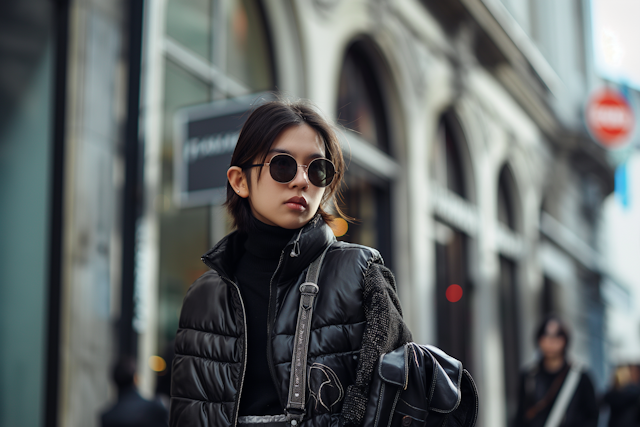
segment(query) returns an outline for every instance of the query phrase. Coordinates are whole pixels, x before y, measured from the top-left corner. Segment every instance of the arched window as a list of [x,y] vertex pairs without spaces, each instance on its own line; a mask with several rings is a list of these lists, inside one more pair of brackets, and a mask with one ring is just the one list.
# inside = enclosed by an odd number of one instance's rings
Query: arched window
[[388,266],[392,266],[393,262],[391,243],[391,207],[390,196],[391,178],[376,171],[374,165],[368,163],[367,155],[355,152],[361,147],[366,151],[374,150],[389,162],[393,162],[389,155],[390,147],[390,138],[380,77],[377,72],[381,65],[375,61],[376,52],[366,41],[359,41],[350,46],[346,53],[340,77],[337,110],[337,121],[347,129],[348,138],[353,142],[350,147],[353,158],[349,160],[349,149],[347,150],[348,166],[343,190],[345,214],[355,218],[357,222],[350,224],[347,234],[343,237],[345,240],[378,248]]
[[[466,212],[451,213],[450,209],[436,210],[435,231],[436,238],[435,257],[436,281],[435,289],[436,295],[437,327],[437,345],[453,356],[461,360],[465,366],[472,366],[471,349],[471,306],[472,290],[468,265],[469,229],[465,229],[458,219],[468,213],[476,214],[468,200],[466,176],[469,172],[465,170],[461,151],[464,146],[464,140],[457,121],[448,115],[441,120],[437,139],[433,145],[431,161],[431,178],[437,190],[435,204],[443,204]],[[463,289],[462,299],[455,301],[447,299],[447,289],[452,285],[458,285]]]
[[[518,380],[520,363],[519,340],[519,325],[518,308],[519,302],[517,280],[517,264],[513,258],[501,253],[499,257],[500,263],[499,298],[500,320],[503,350],[505,389],[507,408],[507,419],[513,419],[516,409]],[[497,205],[498,227],[502,228],[502,234],[515,234],[517,231],[515,202],[516,190],[514,178],[509,167],[505,166],[500,172],[498,184]]]
[[338,97],[338,122],[347,128],[355,131],[370,144],[387,153],[389,152],[389,138],[383,99],[375,71],[375,67],[363,43],[356,43],[349,49],[345,58],[341,75]]
[[458,143],[456,142],[452,125],[443,120],[440,125],[438,139],[434,147],[434,151],[432,160],[432,178],[441,186],[463,198],[467,198],[465,185],[462,159],[459,152]]

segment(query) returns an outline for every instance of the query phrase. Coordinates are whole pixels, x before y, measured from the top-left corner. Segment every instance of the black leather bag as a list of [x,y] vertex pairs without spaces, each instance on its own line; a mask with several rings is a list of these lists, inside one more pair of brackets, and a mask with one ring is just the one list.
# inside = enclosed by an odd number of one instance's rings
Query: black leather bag
[[382,355],[374,372],[370,390],[370,394],[363,425],[375,427],[415,426],[434,427],[472,427],[476,424],[478,409],[478,393],[474,382],[468,371],[463,368],[461,362],[449,356],[441,350],[433,346],[408,343],[393,351]]

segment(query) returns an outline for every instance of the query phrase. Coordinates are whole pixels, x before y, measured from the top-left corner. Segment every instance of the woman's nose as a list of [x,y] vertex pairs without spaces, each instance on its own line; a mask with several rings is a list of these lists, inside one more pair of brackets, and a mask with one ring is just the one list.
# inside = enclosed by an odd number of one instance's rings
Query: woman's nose
[[300,187],[305,188],[309,186],[309,182],[306,167],[303,165],[298,165],[298,170],[295,177],[294,178],[290,183],[293,187]]

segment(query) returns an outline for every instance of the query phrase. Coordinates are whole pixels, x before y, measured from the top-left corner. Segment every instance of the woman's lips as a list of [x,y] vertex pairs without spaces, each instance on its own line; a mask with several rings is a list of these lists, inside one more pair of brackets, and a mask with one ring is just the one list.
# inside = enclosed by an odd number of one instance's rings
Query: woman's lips
[[290,208],[299,211],[303,211],[307,209],[307,202],[304,197],[293,197],[288,200],[284,203]]

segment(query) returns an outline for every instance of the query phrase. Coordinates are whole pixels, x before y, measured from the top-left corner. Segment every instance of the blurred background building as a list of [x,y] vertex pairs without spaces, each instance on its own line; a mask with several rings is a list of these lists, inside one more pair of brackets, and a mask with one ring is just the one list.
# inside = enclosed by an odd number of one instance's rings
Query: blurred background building
[[[480,426],[506,426],[514,410],[518,370],[534,359],[533,329],[548,312],[560,313],[573,327],[572,357],[588,366],[600,391],[607,385],[615,336],[625,335],[607,321],[621,305],[634,314],[630,296],[634,286],[611,260],[617,247],[602,209],[604,199],[614,191],[614,169],[619,160],[593,141],[584,124],[584,105],[591,92],[603,84],[594,59],[592,5],[589,0],[287,0],[277,1],[243,0],[25,0],[0,4],[0,426],[93,426],[115,395],[108,372],[117,354],[138,354],[142,391],[149,396],[165,389],[182,298],[192,281],[207,270],[199,257],[231,229],[217,191],[183,194],[185,154],[205,151],[187,151],[186,134],[194,144],[238,130],[247,106],[272,91],[313,100],[327,116],[344,127],[341,134],[348,163],[345,212],[359,219],[339,238],[376,247],[397,275],[405,316],[418,342],[435,344],[462,361],[476,379],[481,398]],[[462,299],[451,303],[445,294],[452,283],[462,287]],[[639,320],[630,313],[614,324],[633,322],[636,343],[640,340]],[[226,166],[206,170],[224,180]]]

